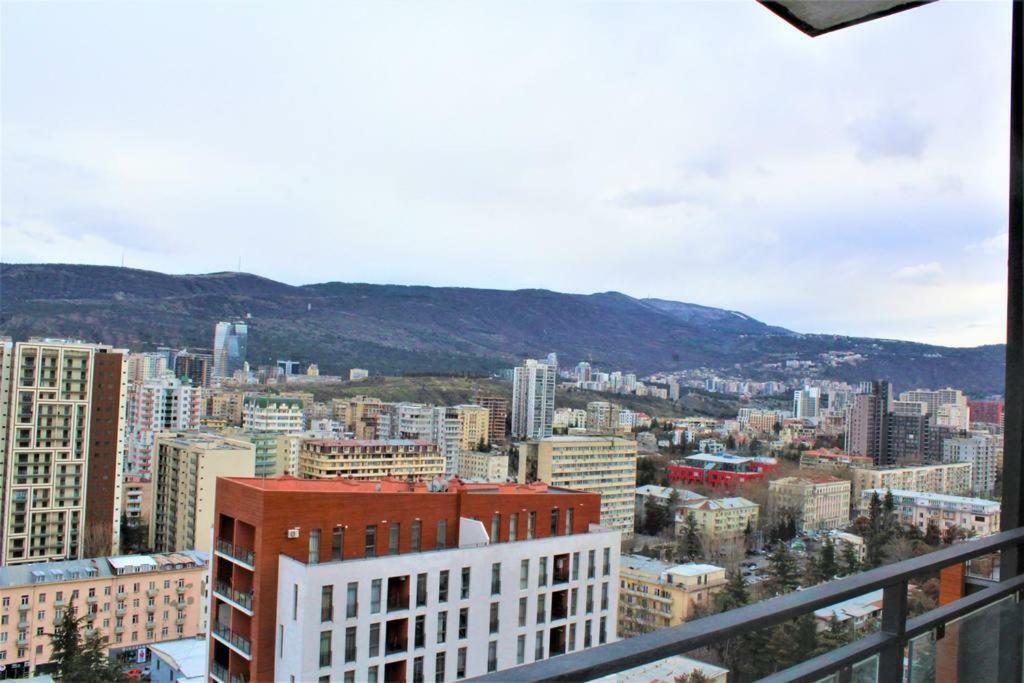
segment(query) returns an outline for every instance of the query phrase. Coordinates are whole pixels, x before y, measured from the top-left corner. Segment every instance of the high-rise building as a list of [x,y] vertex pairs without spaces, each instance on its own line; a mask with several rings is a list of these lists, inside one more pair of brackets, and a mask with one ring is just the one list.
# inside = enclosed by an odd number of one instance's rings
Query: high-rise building
[[606,526],[618,529],[625,535],[631,536],[634,528],[637,447],[635,441],[616,437],[582,436],[555,436],[519,443],[518,479],[521,484],[539,480],[552,486],[593,492],[601,494],[601,522]]
[[468,451],[478,448],[481,444],[486,447],[490,442],[489,436],[490,426],[490,415],[488,410],[480,405],[468,404],[462,404],[451,407],[459,420],[459,451]]
[[950,463],[972,463],[972,477],[971,492],[977,496],[990,496],[994,494],[996,475],[998,471],[997,456],[998,444],[996,438],[988,434],[976,433],[970,436],[947,439],[943,442],[943,462]]
[[185,431],[199,428],[203,405],[202,391],[187,380],[183,381],[167,375],[161,377],[130,383],[127,406],[127,456],[124,470],[126,474],[147,477],[151,474],[151,461],[155,434],[164,431]]
[[551,436],[554,410],[554,404],[557,368],[529,358],[524,365],[514,368],[512,411],[512,435],[517,438],[537,439]]
[[586,410],[587,415],[586,420],[586,430],[593,432],[601,432],[610,433],[619,430],[619,421],[620,409],[618,405],[603,401],[594,401],[588,402]]
[[821,405],[821,397],[820,388],[816,387],[805,387],[802,389],[794,391],[793,400],[793,417],[798,418],[815,419],[819,416]]
[[615,640],[620,534],[598,526],[600,501],[597,495],[532,486],[450,483],[447,488],[391,481],[260,479],[221,478],[217,483],[216,550],[213,558],[209,671],[216,680],[288,681],[345,680],[372,681],[446,681],[476,676]]
[[487,409],[489,412],[488,443],[504,444],[508,434],[507,417],[508,419],[509,402],[507,398],[494,396],[477,396],[474,400],[475,404]]
[[0,564],[65,560],[119,553],[127,387],[127,352],[107,346],[67,340],[34,339],[14,344],[4,341],[0,380],[0,394],[9,399],[9,411],[0,428],[6,433],[5,456],[2,466],[2,532]]
[[210,530],[213,525],[215,482],[218,477],[239,476],[253,476],[255,471],[255,447],[250,443],[205,433],[160,433],[155,440],[151,514],[149,522],[149,546],[160,552],[170,552],[188,549],[211,551]]
[[361,440],[309,439],[302,442],[299,457],[298,475],[303,478],[316,479],[330,479],[340,477],[359,480],[378,479],[388,477],[417,480],[427,480],[440,477],[444,474],[445,460],[435,443],[424,440],[395,439],[387,440]]
[[213,350],[213,377],[222,379],[232,377],[236,371],[243,369],[246,361],[247,341],[247,324],[240,321],[234,322],[218,322],[215,327]]
[[582,361],[577,364],[575,373],[576,375],[577,383],[583,383],[591,381],[591,377],[592,371],[590,363]]
[[855,395],[847,420],[845,445],[848,453],[870,457],[877,465],[894,464],[888,461],[886,442],[888,431],[888,419],[892,397],[892,389],[889,382],[881,380],[870,382],[870,392]]
[[130,383],[141,383],[149,380],[163,377],[169,368],[168,357],[165,352],[149,352],[145,353],[127,353],[127,378]]
[[[902,392],[899,397],[901,401],[915,401],[927,403],[927,412],[932,415],[938,414],[940,406],[952,404],[962,406],[966,411],[967,405],[967,400],[960,389],[947,388],[936,390],[918,389]],[[961,427],[966,429],[967,425]]]
[[922,402],[900,400],[892,403],[893,410],[887,415],[886,422],[885,461],[875,464],[884,465],[922,464],[929,461],[928,455],[930,450],[931,422],[926,403]]
[[1003,415],[1004,405],[1002,401],[996,400],[974,400],[968,402],[970,418],[973,422],[988,424],[1003,425]]
[[179,378],[188,378],[194,386],[205,387],[210,385],[213,374],[213,355],[182,350],[175,353],[173,359],[174,363],[173,368],[175,376]]

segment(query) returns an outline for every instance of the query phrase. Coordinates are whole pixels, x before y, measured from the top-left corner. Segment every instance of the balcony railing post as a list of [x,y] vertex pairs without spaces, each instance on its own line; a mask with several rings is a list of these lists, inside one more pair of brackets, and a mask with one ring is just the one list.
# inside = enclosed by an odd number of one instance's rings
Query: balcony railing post
[[907,599],[908,584],[906,579],[883,588],[883,598],[881,632],[894,638],[893,642],[879,653],[878,666],[878,682],[883,683],[899,683],[902,679],[903,666],[904,640],[908,610]]

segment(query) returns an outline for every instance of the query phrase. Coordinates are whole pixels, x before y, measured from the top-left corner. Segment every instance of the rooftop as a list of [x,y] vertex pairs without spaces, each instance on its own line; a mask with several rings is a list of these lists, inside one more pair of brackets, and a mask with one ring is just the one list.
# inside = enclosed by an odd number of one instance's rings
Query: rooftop
[[[163,642],[148,645],[150,650],[182,674],[185,680],[194,679],[205,680],[208,663],[208,640],[204,638],[190,638]],[[182,681],[180,677],[175,681]]]
[[305,443],[331,447],[359,447],[390,446],[394,447],[403,446],[434,446],[434,443],[426,440],[398,439],[372,440],[350,439],[310,439]]
[[934,502],[990,507],[998,510],[1001,502],[992,500],[936,493],[922,492],[898,489],[891,489],[873,488],[862,491],[862,498],[870,498],[875,491],[883,498],[888,493],[898,497],[905,497],[923,499]]
[[288,476],[270,477],[225,477],[224,480],[268,492],[345,493],[454,493],[458,492],[475,493],[497,493],[505,495],[547,493],[556,494],[585,492],[550,486],[542,481],[529,484],[477,482],[466,482],[456,477],[450,480],[416,481],[412,482],[399,479],[389,478],[378,480],[358,480],[341,477],[330,479],[300,479]]
[[738,456],[726,453],[712,454],[699,453],[686,457],[685,461],[692,461],[716,463],[727,464],[741,464],[751,462],[753,458]]
[[729,670],[715,665],[679,655],[674,655],[661,660],[622,671],[617,673],[594,679],[592,683],[672,683],[682,676],[688,676],[697,670],[701,671],[708,680],[714,680],[727,674]]
[[185,568],[192,566],[206,566],[209,559],[208,552],[190,551],[149,555],[133,555],[52,562],[44,562],[0,567],[0,587],[7,587],[92,579],[127,574],[144,573]]
[[732,509],[746,507],[757,507],[758,504],[741,497],[728,497],[717,499],[707,499],[683,504],[683,507],[690,509],[713,510],[726,509]]

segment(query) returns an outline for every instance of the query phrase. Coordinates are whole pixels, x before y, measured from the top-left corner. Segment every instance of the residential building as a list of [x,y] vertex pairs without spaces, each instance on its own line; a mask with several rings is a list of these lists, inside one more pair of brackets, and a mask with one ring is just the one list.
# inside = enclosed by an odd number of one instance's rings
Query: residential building
[[[971,494],[978,496],[992,496],[995,490],[996,475],[999,470],[998,463],[998,439],[988,434],[976,433],[970,436],[946,439],[943,443],[943,463],[970,463],[972,468]],[[914,487],[908,490],[921,490]]]
[[151,479],[132,475],[125,475],[122,487],[123,498],[122,503],[122,511],[124,523],[133,528],[139,528],[146,527],[150,522],[153,498],[152,483]]
[[522,366],[514,368],[513,381],[512,420],[512,436],[517,438],[538,439],[551,436],[554,410],[554,403],[557,368],[531,359]]
[[1003,421],[1004,403],[999,400],[973,400],[967,402],[971,421],[975,423],[1002,425]]
[[931,418],[927,410],[927,404],[922,402],[894,401],[892,410],[886,418],[885,460],[875,464],[884,465],[922,464],[928,461],[929,441],[931,434]]
[[793,417],[805,419],[817,419],[821,410],[821,391],[819,387],[813,387],[805,386],[804,388],[794,391],[793,398]]
[[303,400],[299,398],[268,395],[269,396],[246,396],[243,400],[242,410],[243,414],[242,424],[246,430],[280,432],[285,433],[303,431],[304,425]]
[[182,350],[175,353],[173,357],[173,371],[175,376],[179,378],[188,378],[195,387],[209,387],[213,376],[213,358],[212,354],[193,352]]
[[344,418],[347,431],[353,433],[357,439],[379,439],[378,419],[383,407],[383,402],[377,398],[362,396],[357,396],[349,399],[334,399],[332,403],[336,419]]
[[725,568],[713,565],[691,563],[675,565],[640,555],[623,555],[620,559],[618,614],[618,632],[621,637],[629,637],[681,624],[712,608],[714,595],[722,590],[727,582]]
[[553,428],[565,432],[575,429],[585,430],[587,421],[587,411],[583,409],[563,408],[559,408],[555,410],[553,421]]
[[757,529],[760,512],[760,505],[741,497],[725,497],[717,499],[708,499],[683,503],[678,510],[675,520],[675,531],[677,536],[684,532],[689,515],[693,515],[697,529],[707,549],[741,548],[746,542],[748,532]]
[[858,596],[814,611],[818,631],[826,631],[834,621],[839,623],[848,631],[855,632],[868,626],[870,620],[879,618],[882,610],[883,596],[883,590],[879,589],[869,593]]
[[367,369],[357,368],[351,368],[349,372],[349,381],[361,381],[367,379],[369,376],[369,372]]
[[[247,442],[253,445],[255,452],[254,474],[258,477],[269,477],[278,476],[292,472],[292,458],[294,441],[291,437],[295,435],[301,439],[303,433],[299,432],[284,433],[276,431],[258,431],[249,429],[229,428],[216,429],[216,434],[229,439]],[[297,449],[293,451],[297,455]]]
[[148,380],[162,378],[168,371],[168,357],[166,353],[158,352],[146,352],[144,353],[127,353],[127,380],[131,383],[142,383]]
[[519,483],[542,481],[552,486],[599,493],[601,497],[601,524],[617,529],[627,536],[632,536],[634,525],[634,494],[636,486],[636,464],[637,450],[635,441],[614,437],[572,436],[556,436],[519,443]]
[[833,476],[820,474],[815,476],[785,477],[769,482],[769,492],[768,505],[770,513],[785,511],[795,513],[798,530],[829,529],[844,527],[850,522],[851,482]]
[[505,444],[508,432],[507,422],[509,407],[509,402],[506,398],[494,396],[476,396],[473,402],[488,410],[488,443]]
[[945,464],[904,467],[872,468],[859,468],[851,471],[851,501],[859,501],[862,490],[875,488],[882,489],[890,488],[955,495],[967,495],[971,493],[973,465],[969,462],[952,462]]
[[667,468],[669,481],[673,483],[690,484],[704,484],[713,488],[728,485],[740,484],[763,478],[765,473],[777,468],[777,462],[774,458],[758,457],[744,457],[722,452],[714,454],[700,453],[670,463]]
[[247,324],[240,321],[234,322],[218,322],[215,327],[213,347],[213,377],[220,379],[232,378],[237,371],[242,370],[246,367],[247,335]]
[[855,395],[847,419],[845,442],[848,453],[870,457],[876,465],[896,464],[888,460],[886,442],[888,431],[888,419],[892,395],[892,388],[890,382],[878,380],[870,383],[870,392]]
[[[661,505],[674,514],[675,510],[682,504],[705,500],[706,497],[689,490],[655,485],[646,485],[635,488],[635,519],[642,521],[650,504]],[[673,496],[675,500],[673,505]]]
[[429,441],[404,439],[372,440],[310,439],[302,441],[299,457],[298,477],[312,479],[328,479],[342,477],[360,480],[371,480],[389,477],[418,480],[427,480],[440,477],[444,474],[445,460],[435,444]]
[[470,404],[461,404],[451,407],[457,417],[459,425],[459,438],[458,447],[460,451],[469,451],[477,449],[480,445],[489,446],[490,442],[490,414],[488,409],[478,405]]
[[504,482],[509,480],[509,459],[507,454],[493,452],[463,451],[458,457],[458,476],[463,479],[476,480],[491,482]]
[[119,553],[122,492],[122,470],[124,465],[127,382],[126,351],[102,345],[66,340],[33,339],[13,344],[4,339],[0,370],[0,393],[6,413],[1,423],[5,454],[0,467],[4,529],[0,539],[0,564],[53,561]]
[[802,451],[800,455],[800,469],[806,469],[827,471],[844,470],[859,468],[868,468],[873,466],[873,461],[870,457],[849,454],[837,449],[817,449]]
[[784,420],[791,416],[785,411],[760,410],[748,408],[744,408],[739,411],[737,419],[738,423],[743,427],[760,434],[773,434],[778,427],[780,429]]
[[204,393],[206,406],[204,417],[214,418],[223,421],[229,425],[238,426],[242,424],[244,394],[239,392],[220,389],[212,389]]
[[215,482],[218,477],[239,476],[253,476],[255,472],[255,447],[250,443],[205,433],[162,433],[156,437],[152,508],[149,523],[149,546],[157,551],[167,552],[191,549],[210,551],[211,529],[213,525]]
[[52,647],[50,633],[68,608],[85,617],[85,635],[97,634],[106,638],[111,655],[129,651],[133,654],[150,644],[175,639],[199,637],[207,631],[207,584],[209,554],[195,551],[169,554],[133,555],[35,563],[0,568],[0,601],[6,606],[0,626],[0,656],[6,677],[21,677],[51,669]]
[[867,511],[872,495],[876,493],[882,498],[889,494],[893,497],[894,509],[900,523],[916,526],[925,533],[929,521],[934,521],[941,532],[957,525],[973,535],[983,536],[999,531],[1000,523],[1000,502],[975,498],[893,489],[865,489],[861,494],[860,505],[863,512]]
[[947,424],[960,429],[969,429],[969,411],[967,399],[959,389],[948,388],[936,390],[918,389],[902,392],[899,397],[901,401],[924,402],[927,407],[927,413],[933,416],[939,416],[942,406],[958,406],[960,410],[946,412],[955,422]]
[[585,425],[587,430],[593,433],[616,433],[619,429],[619,417],[620,409],[618,405],[605,401],[596,401],[587,403],[586,414],[586,421]]
[[211,604],[210,671],[213,681],[227,683],[236,677],[254,681],[343,681],[452,680],[475,676],[616,640],[620,533],[599,526],[599,496],[544,485],[436,484],[378,481],[221,478],[218,482],[216,541]]
[[148,478],[151,474],[152,453],[155,435],[164,431],[182,431],[198,429],[203,408],[202,388],[193,386],[189,380],[181,380],[168,375],[135,381],[129,384],[127,407],[127,455],[124,472]]

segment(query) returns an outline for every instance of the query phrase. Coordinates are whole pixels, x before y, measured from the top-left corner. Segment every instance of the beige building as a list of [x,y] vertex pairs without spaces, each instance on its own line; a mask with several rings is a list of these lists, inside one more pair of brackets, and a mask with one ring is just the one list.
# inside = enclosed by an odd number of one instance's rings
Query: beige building
[[769,494],[768,505],[770,513],[787,510],[795,512],[798,530],[844,528],[850,521],[851,482],[827,475],[820,475],[815,477],[806,476],[781,478],[769,482]]
[[735,546],[745,542],[747,529],[756,530],[760,513],[760,505],[741,497],[716,498],[683,503],[678,510],[675,525],[676,535],[681,534],[684,530],[687,517],[692,513],[698,531],[706,548],[711,549],[719,549],[729,545]]
[[389,477],[397,478],[430,479],[444,475],[445,461],[436,444],[427,441],[399,439],[383,440],[355,440],[309,439],[303,441],[299,455],[299,478],[328,479],[339,477],[368,480],[374,480]]
[[484,407],[472,404],[462,404],[453,407],[459,422],[459,447],[461,451],[471,451],[477,448],[481,442],[485,445],[489,445],[490,439],[489,433],[490,411]]
[[95,632],[107,638],[111,654],[127,651],[134,657],[136,650],[150,643],[202,636],[207,630],[207,585],[209,554],[186,550],[175,554],[137,555],[16,565],[0,568],[0,659],[8,677],[20,677],[35,672],[36,668],[49,662],[52,650],[49,634],[66,609],[72,608],[85,618],[85,636]]
[[215,389],[204,391],[206,409],[204,417],[222,420],[229,425],[242,425],[244,395],[240,392],[223,389]]
[[127,394],[127,351],[107,346],[74,341],[41,339],[15,343],[0,338],[0,493],[2,497],[3,527],[0,537],[0,564],[52,561],[119,553]]
[[123,494],[122,509],[123,517],[128,526],[138,527],[148,525],[151,517],[152,499],[152,483],[151,479],[133,475],[125,475],[122,490]]
[[554,436],[536,440],[519,443],[519,460],[518,481],[522,483],[538,480],[553,486],[593,492],[601,494],[601,524],[621,530],[623,536],[632,536],[634,529],[634,504],[637,450],[636,441],[615,437],[573,436]]
[[508,465],[508,458],[506,454],[472,451],[462,451],[458,458],[458,476],[463,479],[478,479],[490,482],[503,482],[509,479]]
[[344,420],[346,431],[353,433],[358,440],[373,439],[377,437],[378,418],[383,408],[383,402],[377,398],[362,396],[357,396],[349,399],[332,399],[332,408],[336,420]]
[[149,525],[149,545],[157,551],[166,552],[191,549],[210,551],[216,481],[217,477],[251,477],[255,475],[255,447],[250,443],[210,434],[189,432],[157,435],[155,447],[156,463],[154,468],[152,509]]
[[851,499],[855,501],[860,500],[862,490],[875,488],[882,489],[898,489],[954,495],[967,495],[971,493],[973,467],[971,462],[956,462],[952,463],[918,466],[871,469],[859,468],[851,471],[852,479]]
[[888,494],[893,495],[894,509],[901,523],[916,525],[922,532],[927,530],[928,521],[933,520],[941,531],[958,526],[975,535],[982,536],[998,532],[1000,528],[1000,502],[982,499],[912,491],[868,489],[861,492],[861,509],[866,513],[873,493],[877,492],[882,499]]
[[707,610],[712,604],[714,595],[723,589],[727,581],[725,568],[713,565],[692,563],[673,565],[641,555],[623,555],[620,559],[619,572],[618,635],[628,637],[681,624],[692,618],[698,609]]

